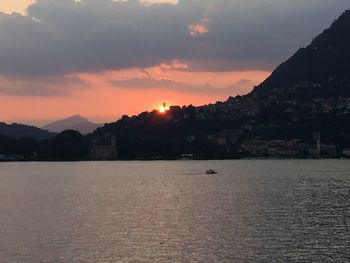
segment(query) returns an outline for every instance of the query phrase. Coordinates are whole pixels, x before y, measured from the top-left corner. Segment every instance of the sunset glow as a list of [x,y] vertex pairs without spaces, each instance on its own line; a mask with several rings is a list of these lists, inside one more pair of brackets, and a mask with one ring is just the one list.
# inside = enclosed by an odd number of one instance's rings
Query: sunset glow
[[0,2],[0,11],[7,13],[17,12],[20,13],[25,14],[25,11],[26,9],[29,5],[34,3],[34,0],[13,0],[7,1],[5,0]]
[[163,114],[167,112],[169,109],[170,108],[166,106],[166,103],[163,103],[158,109],[159,113]]
[[[171,105],[200,105],[224,101],[230,96],[244,95],[269,76],[272,70],[300,46],[307,43],[320,29],[329,24],[348,3],[342,0],[334,0],[339,4],[324,4],[317,10],[307,0],[301,9],[299,1],[289,1],[283,4],[279,1],[269,0],[269,8],[262,8],[263,12],[256,12],[252,5],[266,6],[258,0],[246,1],[241,0],[233,1],[158,0],[124,1],[94,0],[84,1],[14,0],[0,2],[0,32],[2,41],[0,47],[0,120],[8,123],[17,122],[38,125],[76,114],[82,115],[96,122],[114,122],[124,114],[133,115],[156,108],[162,113],[166,110],[157,106],[165,97],[171,101]],[[302,23],[298,37],[291,28],[296,28],[295,22],[304,20],[278,14],[285,14],[288,10],[304,10],[297,16],[307,18],[309,22],[307,28]],[[283,20],[288,30],[278,31],[276,20]],[[265,32],[276,32],[267,38]],[[247,21],[247,17],[257,18]],[[324,11],[327,7],[327,17]]]

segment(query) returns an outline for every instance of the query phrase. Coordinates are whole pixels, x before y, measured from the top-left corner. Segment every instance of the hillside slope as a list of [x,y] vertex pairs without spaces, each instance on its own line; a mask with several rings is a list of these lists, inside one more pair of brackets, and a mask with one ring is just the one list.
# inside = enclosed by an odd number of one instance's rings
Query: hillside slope
[[52,138],[55,134],[45,130],[32,126],[25,125],[16,123],[12,124],[0,123],[0,134],[3,135],[7,136],[11,138],[19,138],[28,137],[33,138],[39,140],[44,140],[50,138]]
[[274,89],[287,88],[296,88],[311,89],[310,95],[327,96],[349,96],[350,92],[350,9],[341,15],[331,26],[313,40],[311,44],[306,47],[299,50],[292,57],[282,64],[260,85],[252,93],[264,93],[273,92]]

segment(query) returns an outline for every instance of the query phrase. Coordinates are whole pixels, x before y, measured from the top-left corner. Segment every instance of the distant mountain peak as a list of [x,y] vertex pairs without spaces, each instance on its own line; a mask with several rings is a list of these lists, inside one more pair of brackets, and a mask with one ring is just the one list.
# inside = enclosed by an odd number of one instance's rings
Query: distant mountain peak
[[93,131],[101,125],[91,122],[86,118],[78,114],[54,122],[44,126],[45,127],[42,128],[50,131],[59,133],[65,130],[74,130],[78,131],[83,134],[87,134]]
[[69,120],[84,121],[89,121],[88,119],[78,114],[74,115],[73,115],[63,119],[61,120]]

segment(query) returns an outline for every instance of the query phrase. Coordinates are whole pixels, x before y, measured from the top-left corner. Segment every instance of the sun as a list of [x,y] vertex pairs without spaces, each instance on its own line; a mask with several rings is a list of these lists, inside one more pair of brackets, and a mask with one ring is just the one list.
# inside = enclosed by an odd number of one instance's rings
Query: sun
[[165,113],[166,109],[162,106],[160,106],[158,110],[159,110],[160,113]]
[[166,113],[169,109],[166,104],[167,103],[163,103],[163,105],[159,106],[158,111],[158,112],[162,114]]

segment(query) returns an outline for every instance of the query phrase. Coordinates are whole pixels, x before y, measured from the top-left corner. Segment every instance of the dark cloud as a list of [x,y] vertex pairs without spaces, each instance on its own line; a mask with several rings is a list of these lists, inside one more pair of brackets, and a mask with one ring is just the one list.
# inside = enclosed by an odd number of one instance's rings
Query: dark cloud
[[100,0],[39,0],[27,9],[28,16],[0,14],[0,75],[12,74],[45,76],[50,75],[63,75],[76,72],[95,72],[107,70],[115,70],[136,67],[147,67],[176,59],[187,62],[192,70],[207,70],[211,71],[228,70],[270,70],[298,48],[306,44],[318,33],[350,6],[349,0],[263,0],[180,0],[177,5],[161,4],[146,6],[136,0],[122,1]]
[[246,93],[249,88],[253,87],[255,83],[249,80],[240,80],[226,88],[215,88],[209,84],[203,85],[193,85],[185,83],[167,79],[162,79],[158,80],[149,76],[146,77],[121,80],[113,80],[109,81],[113,86],[117,88],[140,89],[156,89],[167,90],[185,93],[208,94],[216,94],[233,95],[242,94]]
[[48,76],[42,77],[24,76],[7,76],[0,79],[0,94],[16,96],[20,95],[21,96],[49,97],[65,96],[69,95],[72,90],[79,89],[85,89],[89,87],[89,83],[75,76]]

